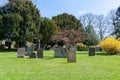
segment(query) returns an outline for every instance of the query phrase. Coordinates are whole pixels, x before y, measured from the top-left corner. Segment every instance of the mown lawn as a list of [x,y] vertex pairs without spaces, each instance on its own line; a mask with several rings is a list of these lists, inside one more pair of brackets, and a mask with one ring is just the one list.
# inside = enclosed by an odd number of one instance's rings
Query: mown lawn
[[52,51],[44,51],[44,58],[42,59],[29,59],[28,57],[22,58],[17,58],[17,53],[15,52],[0,52],[0,80],[120,80],[120,56],[116,55],[117,56],[109,56],[104,54],[98,53],[97,54],[97,55],[93,57],[89,57],[87,53],[85,52],[77,52],[77,62],[75,63],[67,63],[67,59],[65,58],[54,58],[53,55],[54,52]]

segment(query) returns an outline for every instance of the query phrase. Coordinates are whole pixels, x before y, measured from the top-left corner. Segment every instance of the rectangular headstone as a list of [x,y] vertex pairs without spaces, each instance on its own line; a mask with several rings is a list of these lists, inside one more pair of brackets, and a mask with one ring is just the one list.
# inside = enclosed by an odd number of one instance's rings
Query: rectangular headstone
[[37,58],[43,58],[43,49],[39,49],[41,50],[37,50]]
[[17,53],[17,57],[20,58],[24,58],[25,50],[25,48],[23,46],[22,48],[18,48]]
[[67,54],[67,52],[66,48],[61,48],[61,58],[66,58]]
[[67,57],[67,62],[70,63],[75,63],[76,61],[76,51],[70,50],[68,50]]
[[29,55],[32,54],[34,50],[34,48],[31,44],[31,46],[27,46],[26,53],[25,55],[27,56],[31,56]]
[[89,56],[95,56],[95,48],[94,47],[90,47],[89,50]]
[[55,56],[56,58],[61,56],[61,48],[55,48],[54,58]]

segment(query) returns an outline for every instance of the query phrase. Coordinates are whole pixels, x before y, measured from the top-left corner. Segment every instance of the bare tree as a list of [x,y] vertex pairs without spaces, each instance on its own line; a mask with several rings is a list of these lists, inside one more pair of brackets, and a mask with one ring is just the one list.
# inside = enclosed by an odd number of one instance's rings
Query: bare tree
[[87,13],[87,14],[80,16],[80,20],[86,32],[88,37],[89,37],[89,41],[88,39],[89,43],[89,45],[95,45],[98,41],[99,40],[96,33],[95,27],[96,23],[95,25],[96,21],[96,15],[95,15],[91,13]]
[[108,18],[111,19],[112,23],[116,18],[116,9],[112,10],[108,13]]
[[116,9],[113,9],[115,10],[111,10],[108,14],[107,17],[106,17],[102,15],[95,15],[90,13],[80,16],[80,20],[84,28],[85,28],[90,25],[92,25],[100,39],[101,41],[105,36],[110,35],[114,32],[114,27],[113,22],[115,21],[116,17]]
[[107,31],[106,19],[103,15],[99,15],[97,16],[96,17],[96,31],[99,36],[100,40],[102,40],[105,36],[105,34],[106,36],[108,32]]
[[115,9],[113,10],[112,10],[109,12],[107,17],[106,18],[107,25],[109,30],[109,34],[113,34],[114,32],[114,25],[113,24],[116,18],[116,11],[118,10]]
[[88,26],[89,25],[94,25],[96,17],[95,19],[95,16],[97,16],[92,14],[92,13],[87,13],[87,14],[80,16],[80,20],[83,25],[84,28]]
[[113,22],[115,21],[116,17],[116,9],[112,10],[111,10],[106,17],[102,15],[97,15],[96,18],[96,24],[95,22],[96,26],[96,29],[97,35],[98,33],[101,41],[105,36],[112,35],[114,32],[114,27]]

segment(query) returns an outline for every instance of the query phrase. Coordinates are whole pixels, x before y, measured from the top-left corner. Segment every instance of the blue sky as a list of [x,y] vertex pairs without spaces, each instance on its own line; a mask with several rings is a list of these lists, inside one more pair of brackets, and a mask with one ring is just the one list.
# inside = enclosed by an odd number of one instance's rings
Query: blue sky
[[[36,4],[37,7],[40,11],[40,13],[42,17],[46,17],[51,18],[53,16],[55,16],[62,13],[68,13],[73,15],[77,17],[78,18],[79,16],[84,14],[87,13],[100,14],[107,15],[107,14],[110,10],[118,8],[118,7],[120,4],[120,0],[33,0],[34,4]],[[7,0],[0,0],[0,5],[1,5],[6,2],[2,2]]]
[[120,4],[120,0],[34,0],[32,1],[36,4],[40,11],[41,15],[41,16],[45,17],[49,17],[50,18],[53,16],[55,16],[61,13],[67,12],[66,13],[72,14],[78,18],[79,16],[84,14],[87,13],[100,14],[107,15],[107,14],[110,10],[118,8],[118,7]]

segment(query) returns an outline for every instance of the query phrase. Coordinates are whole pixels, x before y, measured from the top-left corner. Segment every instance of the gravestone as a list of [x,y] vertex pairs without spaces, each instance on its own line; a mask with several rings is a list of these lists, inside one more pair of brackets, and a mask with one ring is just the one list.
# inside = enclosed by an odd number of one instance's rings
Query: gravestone
[[22,48],[18,48],[17,53],[17,57],[20,58],[24,58],[25,50],[25,48],[23,46]]
[[70,63],[75,63],[76,61],[76,51],[70,50],[68,50],[67,57],[67,62]]
[[57,58],[61,56],[61,48],[57,47],[56,49],[55,47],[54,57]]
[[32,54],[34,50],[34,46],[33,45],[29,45],[28,47],[27,45],[26,54],[24,55],[29,56],[31,55],[29,54]]
[[61,53],[60,57],[62,58],[66,58],[67,54],[67,52],[66,48],[61,48]]
[[41,49],[37,51],[37,58],[43,58],[43,49],[41,47]]
[[68,51],[67,56],[67,62],[70,63],[75,63],[76,61],[76,53],[77,47],[75,46],[71,46]]
[[60,47],[56,47],[54,53],[54,57],[57,58],[66,58],[67,54],[67,52],[66,48]]
[[90,47],[89,50],[89,56],[95,56],[95,48],[94,47]]
[[40,40],[38,40],[38,44],[37,57],[39,58],[43,58],[43,48],[42,50]]

